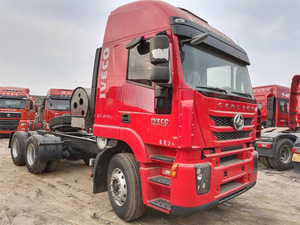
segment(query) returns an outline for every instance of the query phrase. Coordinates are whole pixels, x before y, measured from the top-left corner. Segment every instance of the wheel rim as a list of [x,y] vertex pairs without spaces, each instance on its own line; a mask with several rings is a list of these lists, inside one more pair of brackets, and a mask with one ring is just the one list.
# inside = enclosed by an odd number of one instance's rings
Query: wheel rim
[[121,206],[125,204],[127,196],[127,186],[124,174],[123,173],[119,168],[115,168],[112,173],[109,186],[110,186],[110,190],[109,190],[113,198],[117,205]]
[[292,160],[291,159],[292,153],[291,155],[292,150],[290,146],[288,145],[284,145],[280,150],[280,158],[283,163],[288,163]]
[[27,150],[27,161],[29,165],[33,165],[35,158],[35,148],[33,144],[31,143],[30,143]]
[[19,143],[17,139],[15,139],[13,143],[12,150],[13,157],[16,158],[18,155]]

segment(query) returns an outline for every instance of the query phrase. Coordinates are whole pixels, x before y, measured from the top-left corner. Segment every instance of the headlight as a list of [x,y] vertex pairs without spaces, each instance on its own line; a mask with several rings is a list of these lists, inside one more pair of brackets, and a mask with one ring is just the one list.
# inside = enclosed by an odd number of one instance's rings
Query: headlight
[[24,126],[28,123],[21,123],[20,126]]
[[196,184],[197,193],[200,195],[209,192],[210,188],[210,187],[211,169],[209,164],[206,163],[204,164],[195,165]]

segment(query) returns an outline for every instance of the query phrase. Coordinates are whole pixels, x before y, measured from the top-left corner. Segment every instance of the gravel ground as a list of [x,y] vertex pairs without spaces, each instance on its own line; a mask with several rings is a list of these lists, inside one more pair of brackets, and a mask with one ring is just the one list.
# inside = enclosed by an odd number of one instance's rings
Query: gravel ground
[[[110,205],[108,198],[107,193],[92,195],[92,180],[89,176],[92,167],[86,166],[82,160],[74,161],[61,160],[57,170],[51,173],[47,173],[35,175],[28,172],[26,166],[19,167],[14,165],[10,156],[10,151],[7,138],[0,138],[0,224],[5,225],[9,224],[14,225],[18,224],[27,225],[38,224],[36,225],[65,224],[75,225],[90,224],[127,224],[115,215]],[[147,209],[143,217],[128,224],[186,224],[190,225],[195,224],[211,225],[232,224],[268,224],[277,225],[300,224],[300,174],[294,174],[292,170],[282,172],[274,170],[268,169],[259,163],[259,168],[258,179],[256,186],[247,192],[237,197],[209,210],[201,212],[191,216],[181,218],[163,213],[150,208]]]

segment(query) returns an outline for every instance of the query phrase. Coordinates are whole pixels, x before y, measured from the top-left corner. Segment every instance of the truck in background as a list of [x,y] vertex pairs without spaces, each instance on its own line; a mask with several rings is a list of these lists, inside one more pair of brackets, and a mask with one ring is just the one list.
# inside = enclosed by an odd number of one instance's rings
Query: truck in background
[[[75,88],[70,102],[71,112],[71,121],[70,128],[78,128],[77,132],[66,129],[61,133],[59,119],[67,116],[61,116],[50,119],[49,126],[51,131],[17,132],[11,137],[9,144],[12,152],[12,160],[17,165],[26,164],[28,171],[34,174],[38,174],[55,170],[60,159],[73,159],[88,154],[93,168],[93,194],[107,191],[114,212],[125,221],[133,220],[143,215],[147,206],[166,213],[182,216],[189,215],[212,207],[244,193],[255,185],[257,177],[258,154],[254,150],[252,143],[260,138],[260,112],[253,94],[247,67],[250,63],[246,52],[225,35],[212,27],[204,20],[188,11],[161,1],[138,1],[122,6],[111,12],[107,24],[102,48],[97,49],[91,88]],[[93,134],[81,131],[82,127],[87,131],[93,130]],[[45,103],[45,110],[51,104]]]
[[261,110],[262,128],[271,127],[289,127],[288,119],[289,103],[290,92],[290,88],[288,87],[277,85],[267,85],[265,86],[253,87],[253,91],[254,95],[257,100],[258,104],[258,108]]
[[49,130],[49,120],[55,117],[63,115],[70,115],[70,99],[73,92],[73,90],[69,89],[58,89],[52,88],[47,91],[47,93],[46,97],[43,102],[41,108],[43,117],[42,122],[43,120],[44,128],[45,130]]
[[[288,127],[272,127],[264,129],[261,134],[261,139],[256,142],[256,150],[259,154],[260,160],[266,167],[272,168],[280,170],[288,170],[293,167],[293,163],[292,159],[293,155],[293,151],[292,149],[296,140],[300,135],[299,117],[300,113],[299,108],[299,89],[300,75],[295,75],[292,80],[290,89],[289,102]],[[288,101],[284,99],[279,100],[287,103]]]
[[29,121],[29,111],[34,107],[30,102],[30,97],[29,92],[31,91],[27,88],[13,87],[0,87],[0,135],[8,135],[18,130],[21,131],[28,131]]

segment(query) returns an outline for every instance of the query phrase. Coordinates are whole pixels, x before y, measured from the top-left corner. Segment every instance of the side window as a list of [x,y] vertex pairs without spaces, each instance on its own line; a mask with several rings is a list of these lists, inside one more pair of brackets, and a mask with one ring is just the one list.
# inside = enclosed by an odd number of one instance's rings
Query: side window
[[154,87],[154,83],[150,81],[150,74],[151,68],[155,66],[154,65],[150,63],[150,40],[146,40],[139,44],[135,47],[129,50],[128,70],[127,75],[127,80],[134,83],[139,84],[143,86]]
[[288,100],[278,99],[278,103],[279,111],[283,113],[288,113]]

